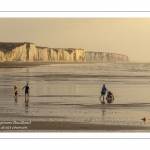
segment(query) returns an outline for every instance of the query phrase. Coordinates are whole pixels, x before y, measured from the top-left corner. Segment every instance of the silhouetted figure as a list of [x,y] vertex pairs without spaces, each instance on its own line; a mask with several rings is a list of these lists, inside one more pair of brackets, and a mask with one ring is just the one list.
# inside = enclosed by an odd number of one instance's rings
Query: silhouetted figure
[[22,91],[25,87],[25,103],[27,99],[29,102],[29,88],[30,88],[27,82],[27,86],[26,84],[22,89]]
[[18,94],[16,89],[15,93],[15,97],[14,95],[15,102],[17,102],[17,98]]
[[106,92],[107,90],[105,86],[104,84],[101,91],[100,101],[102,96],[103,98],[103,103],[106,103],[104,101]]

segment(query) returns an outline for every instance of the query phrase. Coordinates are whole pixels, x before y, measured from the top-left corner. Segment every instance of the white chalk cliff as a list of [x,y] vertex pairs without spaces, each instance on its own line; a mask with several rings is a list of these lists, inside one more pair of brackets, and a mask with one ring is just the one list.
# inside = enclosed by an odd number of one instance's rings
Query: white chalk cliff
[[32,43],[26,43],[28,42],[22,43],[6,43],[0,42],[0,60],[1,62],[6,61],[13,61],[32,62],[40,61],[43,62],[82,62],[91,61],[110,62],[128,62],[129,60],[130,59],[126,56],[121,54],[110,53],[100,52],[85,52],[84,49],[66,48],[57,48],[39,47]]
[[49,62],[82,62],[86,61],[84,49],[80,49],[68,48],[67,49],[61,48],[55,48],[39,47],[32,43],[2,43],[1,41],[0,46],[0,61],[15,61],[32,62],[36,61]]
[[128,56],[120,54],[111,53],[101,52],[85,52],[87,62],[88,61],[93,61],[108,62],[128,62],[129,60]]

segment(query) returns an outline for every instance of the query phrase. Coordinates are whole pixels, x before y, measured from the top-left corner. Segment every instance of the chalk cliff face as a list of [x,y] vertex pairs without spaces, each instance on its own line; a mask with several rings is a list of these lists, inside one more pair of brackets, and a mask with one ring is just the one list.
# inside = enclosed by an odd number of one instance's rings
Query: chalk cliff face
[[31,62],[35,61],[50,62],[85,62],[86,60],[84,49],[77,49],[71,48],[65,49],[61,48],[55,49],[44,47],[38,47],[34,45],[36,44],[30,43],[0,43],[0,61],[21,61],[25,62],[27,61]]
[[128,62],[129,60],[129,58],[127,56],[119,54],[112,53],[98,52],[85,52],[84,49],[79,49],[69,48],[65,49],[61,48],[55,48],[39,47],[32,43],[4,43],[0,42],[0,61],[14,61],[33,62],[39,61],[46,62],[80,62],[91,61],[110,62]]
[[85,52],[87,62],[88,61],[93,61],[108,62],[128,62],[129,60],[130,59],[126,56],[121,54],[110,53],[100,52]]

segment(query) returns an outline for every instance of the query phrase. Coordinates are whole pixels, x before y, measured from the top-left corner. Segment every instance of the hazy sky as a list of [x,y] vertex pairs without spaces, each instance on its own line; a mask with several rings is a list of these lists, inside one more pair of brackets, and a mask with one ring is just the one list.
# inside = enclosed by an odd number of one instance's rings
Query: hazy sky
[[128,56],[131,61],[137,61],[150,62],[150,18],[0,18],[0,42],[28,42],[35,43],[35,45],[40,46],[54,48],[82,48],[86,51],[106,52],[123,54]]

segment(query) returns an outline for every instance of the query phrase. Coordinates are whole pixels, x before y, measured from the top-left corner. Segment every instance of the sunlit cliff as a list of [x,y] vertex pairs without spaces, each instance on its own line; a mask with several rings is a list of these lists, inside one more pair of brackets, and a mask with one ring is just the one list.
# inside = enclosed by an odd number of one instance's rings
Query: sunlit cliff
[[109,62],[128,62],[129,60],[128,56],[120,54],[111,53],[101,52],[85,52],[87,62],[88,61],[94,61]]
[[120,54],[111,53],[101,52],[85,52],[84,49],[72,48],[52,48],[36,46],[35,44],[31,43],[26,43],[28,42],[22,43],[6,43],[0,42],[0,60],[1,62],[6,61],[13,61],[32,62],[38,62],[36,61],[45,62],[86,62],[90,61],[109,62],[128,62],[129,60],[128,56],[127,56]]
[[39,47],[32,43],[0,43],[0,61],[20,61],[27,62],[25,61],[31,62],[35,61],[50,62],[82,62],[86,61],[84,49],[66,48],[55,48]]

